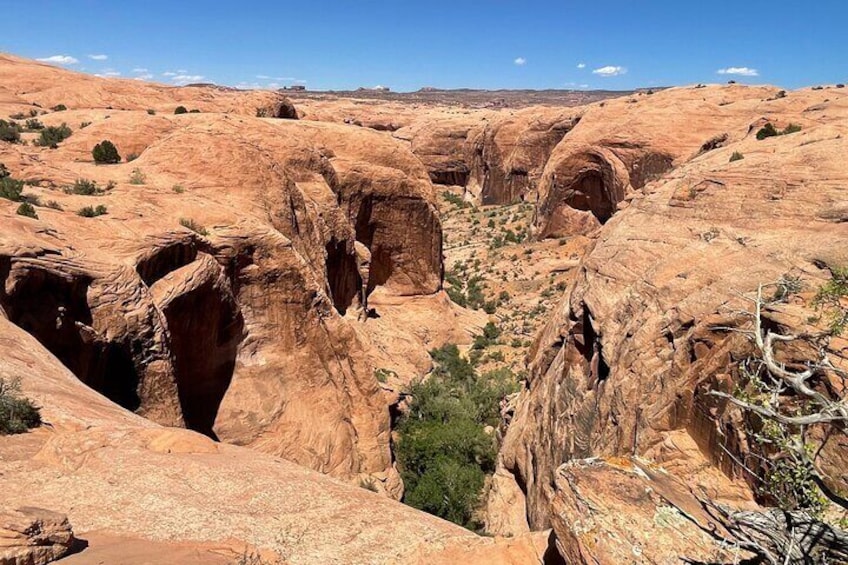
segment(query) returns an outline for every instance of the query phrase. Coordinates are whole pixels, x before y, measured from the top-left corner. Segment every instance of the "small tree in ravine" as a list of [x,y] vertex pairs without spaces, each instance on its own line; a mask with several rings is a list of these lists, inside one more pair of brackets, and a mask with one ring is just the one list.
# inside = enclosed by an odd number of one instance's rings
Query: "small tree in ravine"
[[109,140],[105,140],[93,147],[92,154],[95,162],[99,164],[115,164],[120,163],[121,157],[113,143]]

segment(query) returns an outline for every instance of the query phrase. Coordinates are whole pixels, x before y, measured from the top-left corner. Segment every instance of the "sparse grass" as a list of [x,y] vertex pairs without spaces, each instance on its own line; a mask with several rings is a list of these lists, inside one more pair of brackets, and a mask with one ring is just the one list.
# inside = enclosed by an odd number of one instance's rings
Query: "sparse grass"
[[375,479],[371,477],[368,477],[359,479],[359,486],[364,489],[375,493],[379,492],[379,490]]
[[79,210],[77,213],[80,217],[92,218],[100,216],[107,214],[107,207],[103,205],[99,205],[95,207],[87,206]]
[[104,190],[99,187],[95,181],[84,179],[77,179],[73,185],[65,188],[64,193],[87,196],[93,196],[103,194]]
[[146,176],[139,168],[135,168],[132,172],[129,180],[130,184],[135,185],[141,185],[145,184],[146,180]]
[[205,227],[191,219],[180,218],[180,225],[194,232],[204,236],[208,236],[208,232]]
[[63,210],[63,208],[58,202],[54,200],[51,200],[46,203],[46,207],[54,210],[61,211]]
[[4,435],[25,433],[30,429],[37,427],[41,424],[39,409],[32,401],[21,394],[19,380],[7,380],[0,376],[0,435]]

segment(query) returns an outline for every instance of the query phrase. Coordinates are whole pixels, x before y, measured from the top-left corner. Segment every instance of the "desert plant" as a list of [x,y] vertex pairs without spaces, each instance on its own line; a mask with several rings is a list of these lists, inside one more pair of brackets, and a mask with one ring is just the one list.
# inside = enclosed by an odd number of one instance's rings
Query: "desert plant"
[[768,122],[757,132],[756,137],[758,140],[762,140],[771,137],[779,135],[779,133],[772,123]]
[[102,164],[115,164],[120,163],[121,157],[115,145],[110,140],[104,140],[95,146],[92,151],[92,155],[95,163]]
[[155,113],[156,113],[154,109],[148,109],[147,112],[148,115],[155,115]]
[[10,380],[0,377],[0,435],[19,434],[36,427],[41,424],[39,409],[31,400],[21,395],[19,380]]
[[786,135],[799,132],[803,129],[799,124],[790,123],[782,130],[781,135]]
[[127,163],[131,162],[137,159],[138,158],[138,154],[134,153],[129,153],[131,154],[127,155],[125,159]]
[[740,152],[739,151],[735,151],[731,156],[730,158],[730,162],[733,162],[738,161],[744,159],[744,155]]
[[20,141],[20,126],[15,122],[8,122],[4,120],[0,120],[0,141],[12,143],[16,143]]
[[103,205],[99,205],[95,207],[89,206],[82,208],[77,212],[79,216],[88,218],[92,218],[107,214],[107,207]]
[[26,201],[21,203],[16,212],[19,215],[35,219],[39,218],[33,205],[29,202]]
[[188,112],[190,113],[201,113],[199,109],[193,109]]
[[493,438],[484,431],[484,426],[497,426],[500,419],[499,401],[516,390],[515,377],[507,370],[478,375],[470,362],[461,356],[456,345],[450,344],[431,352],[435,368],[428,379],[412,384],[410,410],[400,421],[397,454],[406,490],[405,503],[469,528],[478,527],[474,517],[487,474],[493,472],[496,452]]
[[48,126],[41,130],[39,138],[35,141],[35,145],[57,149],[58,144],[68,138],[72,134],[72,130],[64,123],[59,126]]
[[89,126],[93,122],[87,121],[85,121],[80,124],[80,129],[83,129]]
[[0,177],[0,198],[2,198],[17,202],[21,200],[21,196],[24,186],[23,182],[15,179],[8,175]]
[[146,180],[146,176],[139,168],[135,168],[132,172],[129,179],[130,184],[135,185],[141,185],[145,184]]
[[47,207],[54,210],[62,211],[63,207],[55,200],[51,200],[46,203],[46,207]]
[[30,131],[35,131],[44,129],[44,125],[37,119],[27,119],[25,123],[25,128]]
[[172,186],[172,191],[177,194],[182,194],[185,192],[185,188],[181,185],[180,184],[176,184]]
[[182,226],[194,232],[204,236],[208,235],[208,231],[200,224],[196,222],[192,219],[181,218],[179,221]]
[[77,179],[72,186],[66,188],[64,192],[71,194],[87,196],[91,196],[101,194],[105,191],[98,187],[96,182],[88,179]]
[[184,106],[180,105],[175,109],[174,113],[175,115],[184,114],[188,113],[188,111]]
[[67,107],[63,104],[59,104],[57,105],[52,107],[51,109],[55,112],[66,111]]

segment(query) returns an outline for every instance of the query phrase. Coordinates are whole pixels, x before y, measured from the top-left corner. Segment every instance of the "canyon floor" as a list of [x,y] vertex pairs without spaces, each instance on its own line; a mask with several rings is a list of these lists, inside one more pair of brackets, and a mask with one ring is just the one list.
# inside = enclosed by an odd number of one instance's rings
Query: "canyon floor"
[[[208,85],[175,87],[79,74],[0,53],[0,343],[0,378],[39,406],[42,423],[25,433],[0,436],[0,563],[246,564],[283,563],[736,563],[755,555],[718,516],[763,515],[775,502],[764,486],[776,454],[740,407],[711,393],[741,390],[751,381],[743,371],[752,353],[750,304],[759,284],[780,283],[760,316],[770,331],[818,336],[817,351],[790,343],[776,354],[784,367],[812,366],[816,353],[830,362],[809,382],[821,398],[842,398],[848,343],[832,326],[832,315],[845,310],[848,291],[822,303],[822,288],[837,288],[848,266],[848,92],[838,84],[787,91],[768,86],[702,85],[626,93],[422,92],[414,95],[245,91]],[[398,426],[434,367],[430,351],[455,343],[479,375],[502,371],[517,391],[498,399],[499,424],[485,427],[497,457],[475,504],[480,526],[476,533],[406,505]],[[847,489],[845,436],[815,425],[806,430],[822,480],[836,493]],[[108,139],[122,156],[110,163],[94,162],[92,149]],[[838,530],[842,511],[828,506],[820,522]]]

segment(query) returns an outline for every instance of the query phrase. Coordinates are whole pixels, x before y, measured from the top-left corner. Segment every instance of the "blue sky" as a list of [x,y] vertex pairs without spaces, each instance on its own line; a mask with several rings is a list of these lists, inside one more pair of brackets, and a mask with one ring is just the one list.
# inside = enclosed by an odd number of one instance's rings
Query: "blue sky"
[[395,90],[414,90],[424,86],[486,88],[581,88],[614,89],[736,80],[749,83],[769,83],[791,88],[822,83],[848,82],[848,1],[748,0],[694,2],[690,0],[524,1],[477,0],[378,1],[264,0],[235,2],[189,0],[171,1],[0,0],[4,23],[0,39],[0,50],[23,56],[64,62],[68,68],[106,75],[171,83],[200,82],[263,87],[302,83],[314,90],[388,86]]

